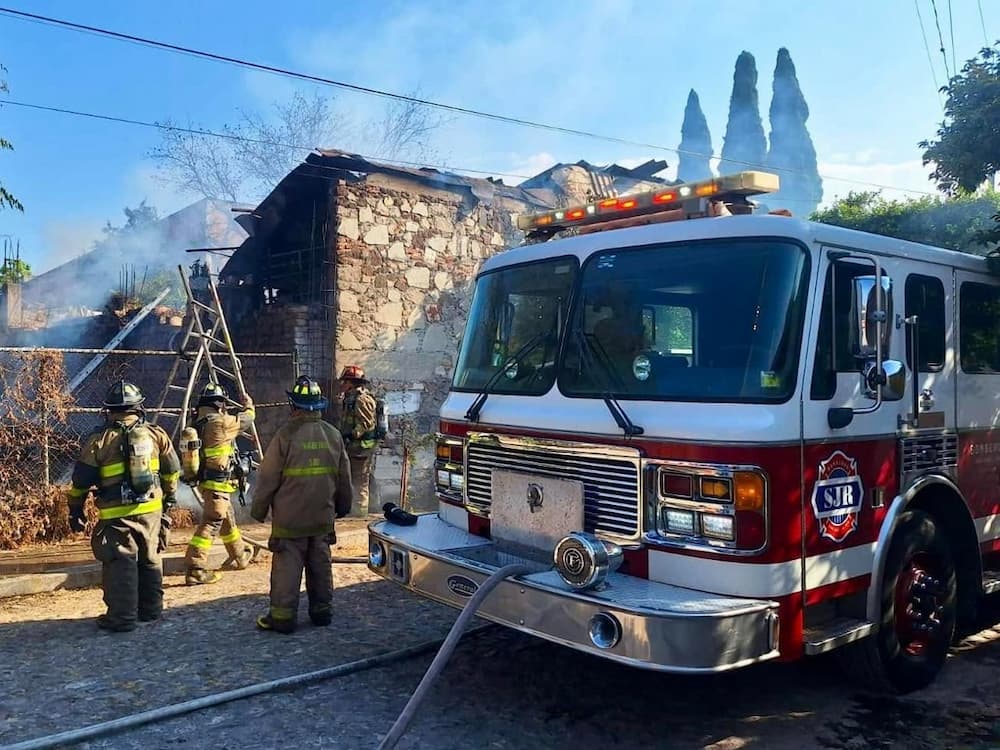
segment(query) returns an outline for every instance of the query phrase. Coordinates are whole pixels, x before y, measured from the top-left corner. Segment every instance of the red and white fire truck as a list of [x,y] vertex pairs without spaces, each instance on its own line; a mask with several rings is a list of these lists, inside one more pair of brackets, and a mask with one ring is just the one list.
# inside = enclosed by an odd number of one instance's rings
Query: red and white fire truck
[[940,669],[957,626],[1000,581],[991,571],[1000,552],[1000,275],[986,258],[755,211],[755,199],[779,187],[774,174],[747,172],[518,218],[529,242],[487,260],[478,277],[450,392],[441,410],[435,471],[439,509],[408,526],[381,520],[370,525],[370,569],[422,596],[460,608],[490,573],[515,560],[533,571],[503,582],[484,603],[480,616],[524,632],[636,667],[677,672],[716,672],[774,659],[788,660],[837,649],[876,684],[902,692],[926,685]]

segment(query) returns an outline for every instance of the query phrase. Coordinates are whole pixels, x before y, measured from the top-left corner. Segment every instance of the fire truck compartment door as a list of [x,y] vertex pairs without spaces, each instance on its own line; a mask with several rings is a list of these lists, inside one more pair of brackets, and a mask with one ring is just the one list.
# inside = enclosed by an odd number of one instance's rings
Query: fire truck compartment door
[[574,531],[582,531],[584,526],[584,502],[583,483],[576,481],[495,469],[492,475],[491,536],[500,545],[506,543],[515,548],[540,550],[550,556],[559,540]]

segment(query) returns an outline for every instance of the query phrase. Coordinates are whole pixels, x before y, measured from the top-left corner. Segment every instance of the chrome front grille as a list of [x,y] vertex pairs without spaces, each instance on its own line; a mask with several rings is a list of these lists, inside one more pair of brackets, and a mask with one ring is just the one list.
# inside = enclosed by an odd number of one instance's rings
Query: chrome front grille
[[903,473],[920,472],[938,468],[955,467],[958,461],[958,437],[953,434],[943,434],[902,439],[901,444],[901,461]]
[[522,439],[490,435],[481,439],[471,438],[467,448],[466,489],[467,504],[474,510],[488,512],[492,502],[492,470],[500,469],[580,481],[584,490],[584,522],[586,531],[634,539],[640,533],[639,502],[639,455],[637,451],[596,445],[586,445]]

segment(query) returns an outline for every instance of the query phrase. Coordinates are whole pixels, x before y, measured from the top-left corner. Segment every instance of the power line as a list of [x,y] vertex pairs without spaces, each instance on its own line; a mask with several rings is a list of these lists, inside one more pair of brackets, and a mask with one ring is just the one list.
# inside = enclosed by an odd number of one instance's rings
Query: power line
[[936,76],[936,70],[934,66],[933,59],[930,49],[919,5],[919,0],[914,0],[914,4],[920,27],[924,46],[929,64],[936,93],[938,97],[940,105],[944,108],[944,103],[940,90],[941,88]]
[[982,7],[982,0],[977,0],[978,11],[984,38],[985,45],[988,47],[990,45],[989,38],[987,33],[986,28]]
[[[100,120],[141,127],[186,133],[199,136],[303,150],[311,152],[318,150],[317,147],[252,138],[203,129],[178,126],[159,122],[152,122],[116,116],[49,106],[0,98],[0,105],[7,105],[48,112]],[[357,154],[362,158],[373,161],[396,165],[423,168],[431,168],[447,171],[465,172],[475,174],[504,176],[521,179],[528,179],[532,176],[506,172],[483,170],[367,156],[362,154]],[[837,182],[919,195],[936,196],[937,193],[854,179],[820,174],[821,179]],[[794,174],[805,174],[801,170],[763,165],[731,159],[727,162],[765,169],[774,172],[782,172]],[[711,155],[696,154],[702,157],[717,158]],[[336,169],[319,165],[313,165],[321,168]]]
[[952,76],[949,69],[945,47],[936,4],[936,0],[931,0],[931,4],[933,11],[939,42],[939,51],[941,52],[944,62],[945,71],[947,80],[950,81]]
[[[718,155],[701,153],[563,126],[551,124],[459,106],[391,92],[269,65],[138,36],[12,9],[0,6],[0,14],[30,21],[64,28],[205,59],[351,91],[438,109],[457,114],[481,118],[494,121],[641,148],[701,158],[722,158]],[[819,174],[822,179],[877,188],[929,195],[936,195],[928,191],[905,190],[894,186]],[[807,174],[801,170],[772,166],[739,160],[727,159],[729,163],[786,174]]]
[[[0,98],[0,104],[100,120],[167,131],[179,132],[198,136],[299,150],[310,152],[317,151],[318,147],[301,145],[248,137],[196,128],[178,126],[165,123],[144,121],[121,117],[41,105]],[[496,175],[528,180],[529,175],[495,171],[473,169],[378,157],[373,157],[357,154],[362,158],[394,165],[464,172],[487,175]]]

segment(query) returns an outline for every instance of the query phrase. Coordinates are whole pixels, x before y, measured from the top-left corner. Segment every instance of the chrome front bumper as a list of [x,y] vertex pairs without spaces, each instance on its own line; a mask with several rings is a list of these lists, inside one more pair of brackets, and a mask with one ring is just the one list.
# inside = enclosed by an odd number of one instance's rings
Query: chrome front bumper
[[[477,614],[485,619],[595,655],[647,669],[674,672],[719,672],[778,657],[778,606],[776,602],[720,596],[620,574],[612,574],[603,590],[579,592],[570,589],[554,570],[533,565],[539,571],[502,582],[487,598]],[[425,514],[412,526],[401,526],[380,520],[369,525],[370,546],[381,545],[384,558],[381,566],[369,565],[370,570],[423,596],[461,609],[481,583],[500,566],[522,560],[497,550],[490,540],[478,537],[441,520],[436,514]],[[622,636],[615,646],[604,650],[592,644],[589,634],[590,618],[600,613],[612,614],[621,625]]]

